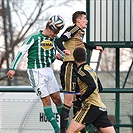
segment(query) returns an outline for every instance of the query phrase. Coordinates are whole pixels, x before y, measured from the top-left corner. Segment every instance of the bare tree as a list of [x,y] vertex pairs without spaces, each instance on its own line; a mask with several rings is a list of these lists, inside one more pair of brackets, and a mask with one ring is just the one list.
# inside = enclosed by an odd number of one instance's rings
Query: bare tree
[[[116,77],[115,77],[116,61],[116,53],[115,48],[105,48],[103,53],[102,56],[100,64],[100,67],[101,71],[107,72],[107,73],[115,82]],[[120,71],[122,71],[120,72],[125,71],[124,73],[126,74],[123,75],[121,72],[120,76],[121,76],[120,78],[121,86],[124,83],[125,79],[125,78],[127,75],[127,73],[132,65],[131,62],[132,64],[132,49],[130,48],[120,48],[120,57],[119,55],[120,61],[119,59],[120,63]],[[129,84],[127,85],[131,85],[132,83],[132,81],[130,80],[126,82]],[[129,77],[131,80],[132,74],[130,71]]]
[[[30,33],[34,31],[36,30],[34,29],[44,26],[44,22],[51,16],[49,16],[45,13],[51,8],[64,5],[67,6],[69,6],[69,2],[72,2],[69,0],[62,1],[54,0],[49,0],[51,1],[43,0],[34,0],[30,1],[24,0],[25,1],[17,0],[1,0],[0,7],[0,20],[2,20],[0,23],[0,31],[1,31],[0,35],[0,39],[2,43],[2,46],[0,43],[0,72],[2,69],[4,64],[5,65],[6,63],[6,67],[8,70],[10,62],[14,57],[14,50],[16,46],[18,46],[21,41]],[[0,76],[2,80],[4,78]]]
[[[115,67],[116,61],[116,53],[115,48],[105,48],[103,53],[102,56],[101,62],[100,65],[100,69],[103,71],[115,71],[116,65]],[[120,58],[119,56],[120,60],[120,67],[123,66],[126,68],[128,68],[132,59],[132,49],[130,48],[120,48]],[[127,66],[126,63],[127,65],[127,60],[128,61],[129,61]]]

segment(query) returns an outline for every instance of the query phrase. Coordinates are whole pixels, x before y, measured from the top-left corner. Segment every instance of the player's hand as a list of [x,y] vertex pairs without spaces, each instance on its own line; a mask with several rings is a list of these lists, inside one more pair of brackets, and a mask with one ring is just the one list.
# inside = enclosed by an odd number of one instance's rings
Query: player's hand
[[73,106],[79,108],[83,107],[82,106],[82,102],[81,102],[80,98],[75,101],[73,101]]
[[57,55],[56,53],[56,59],[63,61],[63,59],[62,55],[58,53]]
[[101,54],[103,52],[103,48],[100,46],[96,46],[96,50],[99,50]]
[[66,55],[70,55],[70,50],[63,50],[63,51]]
[[15,74],[15,71],[13,70],[9,70],[7,74],[8,78],[12,79]]

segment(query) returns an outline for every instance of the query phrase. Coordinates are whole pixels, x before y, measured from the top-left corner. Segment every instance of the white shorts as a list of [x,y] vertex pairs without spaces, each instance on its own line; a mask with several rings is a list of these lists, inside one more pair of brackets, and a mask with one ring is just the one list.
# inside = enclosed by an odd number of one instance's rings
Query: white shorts
[[41,98],[45,97],[51,94],[59,91],[59,87],[54,74],[53,71],[53,69],[49,67],[45,67],[47,68],[33,69],[28,69],[27,72],[29,77],[30,83],[37,95]]

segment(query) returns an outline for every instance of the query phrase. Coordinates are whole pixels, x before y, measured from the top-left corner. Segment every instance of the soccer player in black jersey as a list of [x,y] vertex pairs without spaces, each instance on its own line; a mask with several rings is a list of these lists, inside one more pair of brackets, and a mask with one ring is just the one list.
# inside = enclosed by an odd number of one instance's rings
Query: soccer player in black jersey
[[[64,57],[62,67],[61,65],[60,77],[62,88],[62,90],[64,94],[64,105],[62,109],[61,116],[61,122],[60,120],[61,128],[61,132],[64,133],[66,129],[67,121],[68,123],[69,112],[72,106],[72,102],[74,99],[75,94],[79,93],[78,92],[77,82],[77,77],[76,72],[77,74],[77,69],[73,56],[73,52],[76,47],[83,47],[83,48],[92,50],[93,49],[100,50],[102,53],[103,49],[101,46],[99,46],[91,45],[84,42],[83,39],[85,33],[84,29],[87,27],[87,23],[88,21],[86,18],[86,13],[83,11],[76,11],[72,16],[73,25],[69,26],[64,32],[58,40],[56,40],[56,42],[58,46],[62,51],[66,49],[69,50],[70,50],[70,55],[66,56],[66,54]],[[73,108],[74,112],[76,112],[76,108]],[[64,46],[63,44],[64,42]]]
[[95,71],[86,63],[86,52],[84,48],[80,47],[79,47],[75,49],[73,53],[74,59],[77,65],[78,69],[77,73],[78,79],[78,84],[80,89],[80,93],[81,95],[77,100],[73,102],[74,106],[75,106],[80,109],[74,116],[66,132],[67,133],[79,133],[77,132],[83,129],[83,128],[91,123],[92,124],[102,133],[115,133],[114,127],[112,125],[109,119],[108,119],[106,106],[104,104],[101,99],[99,92],[98,83],[98,78]]

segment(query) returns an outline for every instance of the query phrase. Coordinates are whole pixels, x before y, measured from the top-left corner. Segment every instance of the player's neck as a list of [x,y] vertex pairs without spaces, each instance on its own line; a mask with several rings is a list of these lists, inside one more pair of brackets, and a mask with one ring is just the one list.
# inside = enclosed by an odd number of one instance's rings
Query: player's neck
[[80,24],[76,23],[76,24],[79,28],[83,29]]
[[86,63],[86,61],[84,62],[80,62],[82,63],[76,62],[76,63],[78,67],[81,65]]
[[43,30],[42,33],[44,36],[48,36],[47,30]]

